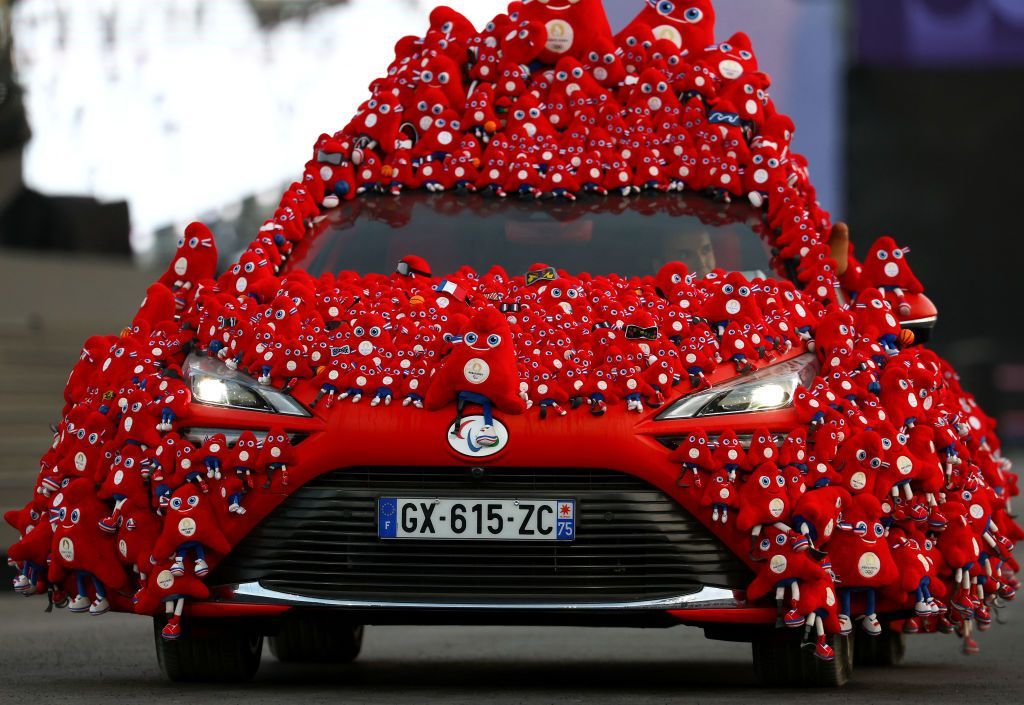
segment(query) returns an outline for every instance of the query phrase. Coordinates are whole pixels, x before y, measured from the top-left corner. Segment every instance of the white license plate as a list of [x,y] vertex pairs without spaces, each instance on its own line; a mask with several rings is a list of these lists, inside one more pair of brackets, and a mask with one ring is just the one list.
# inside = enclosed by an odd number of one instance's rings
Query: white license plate
[[572,541],[575,537],[575,500],[453,499],[429,498],[378,498],[378,536],[383,539],[441,539],[527,541]]

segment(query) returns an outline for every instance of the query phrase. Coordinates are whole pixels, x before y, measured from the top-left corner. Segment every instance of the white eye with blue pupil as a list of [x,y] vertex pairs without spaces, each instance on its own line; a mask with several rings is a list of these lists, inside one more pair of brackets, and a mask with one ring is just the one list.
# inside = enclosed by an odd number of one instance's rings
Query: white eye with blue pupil
[[199,501],[199,497],[194,495],[189,497],[187,501],[188,501],[189,506],[194,507],[198,505]]
[[656,9],[660,14],[665,15],[670,15],[675,9],[674,3],[669,0],[662,0],[658,4]]
[[497,347],[501,342],[501,337],[496,334],[492,334],[487,337],[487,342],[490,347]]
[[182,504],[182,502],[180,498],[174,498],[171,502],[171,507],[176,510],[181,508]]
[[470,333],[466,334],[464,338],[465,342],[470,345],[474,344],[478,341],[479,337],[476,333]]
[[786,540],[786,536],[784,534],[780,534],[776,536],[776,543],[781,546],[785,544]]

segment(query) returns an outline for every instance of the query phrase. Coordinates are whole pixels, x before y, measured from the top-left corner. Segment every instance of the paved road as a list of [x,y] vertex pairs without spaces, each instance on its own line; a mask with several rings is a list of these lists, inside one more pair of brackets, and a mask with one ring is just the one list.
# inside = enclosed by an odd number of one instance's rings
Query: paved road
[[[705,641],[699,630],[603,630],[516,628],[368,628],[362,656],[354,665],[337,668],[283,666],[267,653],[255,682],[242,687],[176,686],[164,682],[156,666],[148,619],[113,614],[98,618],[60,613],[44,615],[41,601],[8,594],[0,598],[0,703],[111,705],[157,699],[162,703],[199,703],[217,699],[225,703],[414,703],[606,703],[638,705],[672,702],[728,703],[756,698],[761,703],[817,703],[829,693],[756,689],[747,645]],[[899,699],[901,704],[954,702],[1021,703],[1024,695],[1024,616],[981,635],[982,655],[969,658],[959,655],[955,637],[919,637],[911,640],[905,665],[894,669],[860,669],[843,694],[844,702],[871,704]]]

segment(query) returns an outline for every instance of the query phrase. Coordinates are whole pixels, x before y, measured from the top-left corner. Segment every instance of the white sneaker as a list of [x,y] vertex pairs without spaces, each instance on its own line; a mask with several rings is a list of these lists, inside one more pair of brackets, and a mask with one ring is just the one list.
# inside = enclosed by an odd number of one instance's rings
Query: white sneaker
[[202,559],[197,559],[195,563],[195,576],[200,577],[205,576],[209,571],[209,567],[206,561]]
[[69,611],[73,613],[83,613],[90,610],[91,602],[86,596],[78,594],[71,602],[68,607]]
[[853,628],[852,622],[849,616],[844,614],[840,614],[839,617],[840,630],[840,634],[847,635],[851,633]]
[[882,627],[875,614],[863,616],[862,622],[862,626],[867,633],[873,636],[881,635]]
[[109,611],[110,605],[106,598],[96,600],[92,603],[89,609],[89,613],[93,616],[99,616]]

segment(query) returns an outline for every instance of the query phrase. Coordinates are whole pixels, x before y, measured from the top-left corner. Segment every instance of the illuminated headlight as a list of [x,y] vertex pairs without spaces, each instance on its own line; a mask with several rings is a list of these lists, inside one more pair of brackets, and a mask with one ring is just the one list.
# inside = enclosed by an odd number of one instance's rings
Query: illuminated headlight
[[659,416],[659,421],[776,410],[791,407],[797,386],[810,384],[816,374],[818,365],[816,356],[808,354],[760,370],[752,375],[685,397]]
[[185,373],[190,381],[193,401],[200,404],[243,410],[307,417],[310,415],[303,406],[290,396],[273,388],[261,386],[254,380],[246,375],[230,369],[220,361],[212,358],[192,354],[186,362]]

